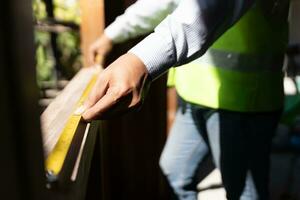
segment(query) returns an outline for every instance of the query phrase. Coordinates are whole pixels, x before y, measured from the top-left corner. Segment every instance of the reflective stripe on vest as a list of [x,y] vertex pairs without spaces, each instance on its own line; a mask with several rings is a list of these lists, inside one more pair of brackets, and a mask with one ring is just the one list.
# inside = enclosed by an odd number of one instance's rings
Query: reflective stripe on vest
[[207,53],[200,58],[184,66],[176,68],[175,77],[175,84],[178,94],[184,99],[189,102],[213,108],[217,108],[245,112],[254,112],[273,111],[281,108],[283,104],[283,74],[282,69],[284,51],[287,43],[287,24],[285,20],[281,20],[279,24],[272,22],[265,15],[259,2],[253,8],[249,10],[235,26],[230,29],[214,43]]
[[228,51],[226,52],[219,50],[215,49],[211,49],[199,59],[195,60],[194,63],[202,64],[206,64],[210,63],[213,66],[215,66],[230,70],[242,71],[247,72],[253,72],[258,71],[256,72],[267,71],[272,71],[274,72],[279,71],[283,68],[279,63],[283,63],[283,55],[274,55],[270,54],[260,55],[242,54]]
[[219,67],[212,66],[209,64],[200,64],[195,61],[184,66],[176,68],[175,75],[175,86],[178,93],[182,98],[189,102],[212,108],[217,108],[243,112],[252,112],[273,111],[281,108],[283,103],[283,82],[282,84],[283,74],[281,71],[274,72],[268,71],[264,71],[260,73],[255,72],[245,72],[234,70],[230,70]]

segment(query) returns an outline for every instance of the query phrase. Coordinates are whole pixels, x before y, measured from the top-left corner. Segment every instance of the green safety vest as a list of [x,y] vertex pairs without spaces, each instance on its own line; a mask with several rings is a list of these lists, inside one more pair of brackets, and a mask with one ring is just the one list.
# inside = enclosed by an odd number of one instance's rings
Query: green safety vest
[[[288,39],[288,26],[286,18],[288,6],[282,5],[287,9],[276,10],[271,5],[269,13],[262,3],[257,2],[238,22],[218,39],[203,56],[192,62],[183,66],[176,68],[174,75],[174,83],[179,96],[189,102],[200,105],[213,108],[244,112],[257,112],[278,110],[283,107],[283,73],[282,69],[284,54]],[[283,0],[274,0],[278,2]]]

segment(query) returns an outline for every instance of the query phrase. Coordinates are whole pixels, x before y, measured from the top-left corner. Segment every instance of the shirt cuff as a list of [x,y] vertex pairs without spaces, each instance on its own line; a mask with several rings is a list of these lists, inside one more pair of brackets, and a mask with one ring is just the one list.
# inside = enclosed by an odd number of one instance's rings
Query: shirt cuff
[[151,79],[154,80],[157,78],[165,72],[172,66],[175,64],[176,58],[175,54],[173,52],[172,44],[172,40],[170,39],[166,39],[170,37],[163,37],[163,35],[160,35],[153,33],[147,37],[131,49],[128,52],[133,54],[140,58],[145,65],[149,73]]
[[116,44],[124,42],[127,38],[123,36],[126,35],[122,33],[122,30],[120,30],[119,25],[116,25],[112,23],[113,24],[109,25],[106,29],[105,27],[104,34],[115,44]]

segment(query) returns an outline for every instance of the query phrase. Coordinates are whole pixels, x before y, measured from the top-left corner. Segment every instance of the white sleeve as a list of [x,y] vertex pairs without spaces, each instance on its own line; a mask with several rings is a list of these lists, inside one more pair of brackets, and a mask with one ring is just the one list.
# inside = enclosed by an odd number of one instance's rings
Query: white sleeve
[[115,43],[120,43],[132,38],[151,32],[162,20],[176,8],[178,3],[181,0],[139,0],[127,8],[124,14],[116,18],[117,19],[104,30],[105,34]]
[[183,0],[172,14],[165,19],[155,30],[155,32],[151,34],[129,51],[139,57],[146,66],[153,80],[166,71],[172,66],[177,66],[188,62],[201,56],[214,41],[240,18],[254,2],[254,0]]

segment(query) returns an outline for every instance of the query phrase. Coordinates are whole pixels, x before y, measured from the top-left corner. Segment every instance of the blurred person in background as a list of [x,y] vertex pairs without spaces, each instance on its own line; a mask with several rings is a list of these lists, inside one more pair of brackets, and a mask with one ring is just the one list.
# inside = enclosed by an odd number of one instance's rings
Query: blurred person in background
[[90,58],[93,62],[97,56],[106,56],[110,51],[113,45],[152,31],[157,24],[158,26],[154,32],[113,63],[100,75],[89,99],[86,103],[83,117],[87,120],[98,118],[103,118],[129,110],[139,106],[142,102],[144,92],[142,88],[147,88],[149,84],[172,66],[185,65],[175,69],[174,77],[174,83],[179,96],[179,105],[174,124],[160,159],[160,165],[176,195],[177,200],[197,200],[197,178],[196,173],[201,167],[201,162],[208,153],[212,154],[215,164],[221,172],[223,184],[229,200],[242,199],[268,199],[269,159],[271,138],[278,122],[283,104],[282,67],[283,57],[287,42],[287,19],[288,1],[275,0],[264,1],[236,0],[232,1],[220,0],[188,0],[182,1],[176,10],[179,1],[171,0],[140,0],[131,6],[127,10],[105,29],[104,33],[90,48]]

